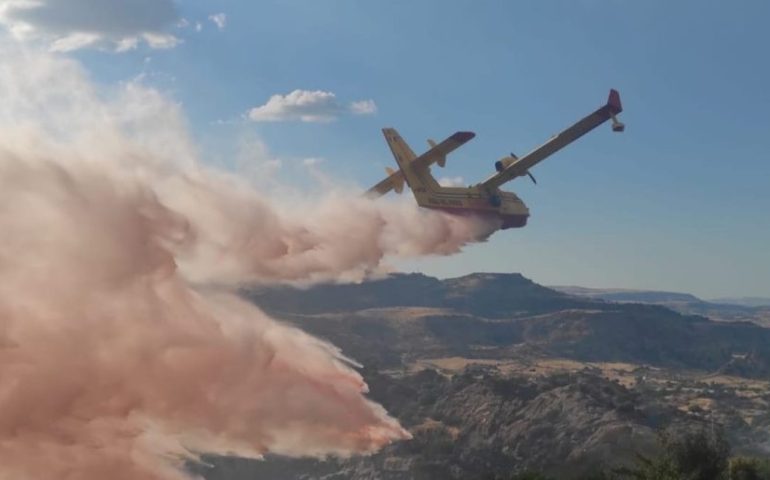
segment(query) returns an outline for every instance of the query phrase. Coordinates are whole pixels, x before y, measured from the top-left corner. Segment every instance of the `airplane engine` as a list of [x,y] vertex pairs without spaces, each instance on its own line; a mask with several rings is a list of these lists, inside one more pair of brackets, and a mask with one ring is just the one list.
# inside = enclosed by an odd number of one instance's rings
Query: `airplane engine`
[[507,156],[495,162],[495,168],[497,172],[501,172],[502,171],[509,166],[518,159],[517,157],[513,156]]

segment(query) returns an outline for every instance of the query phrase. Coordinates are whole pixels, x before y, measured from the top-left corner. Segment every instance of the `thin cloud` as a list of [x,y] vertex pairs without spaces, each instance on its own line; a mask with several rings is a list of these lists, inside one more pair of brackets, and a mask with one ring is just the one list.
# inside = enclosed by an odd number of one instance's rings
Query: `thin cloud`
[[213,14],[208,17],[210,21],[216,25],[219,30],[223,30],[226,26],[227,22],[227,17],[225,13],[216,13],[218,14]]
[[46,43],[52,51],[66,52],[87,48],[93,48],[118,52],[135,49],[141,42],[154,49],[173,48],[182,41],[165,30],[181,20],[174,0],[131,0],[39,0],[32,2],[25,0],[0,0],[0,23],[18,40]]
[[356,101],[351,103],[350,108],[351,112],[355,114],[362,115],[373,114],[377,112],[377,106],[373,100],[369,99],[370,100],[366,100]]
[[373,100],[362,100],[353,102],[348,106],[340,103],[334,93],[320,90],[311,91],[297,89],[285,95],[277,94],[272,96],[265,104],[251,109],[248,114],[251,121],[262,122],[296,121],[321,123],[334,121],[342,115],[348,113],[360,115],[365,114],[372,114],[376,112],[376,105]]

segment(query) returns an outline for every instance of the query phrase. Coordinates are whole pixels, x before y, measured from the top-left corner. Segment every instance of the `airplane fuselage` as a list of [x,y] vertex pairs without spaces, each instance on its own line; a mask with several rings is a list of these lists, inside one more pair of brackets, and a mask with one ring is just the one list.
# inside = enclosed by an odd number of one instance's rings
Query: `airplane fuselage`
[[498,190],[489,193],[483,187],[473,186],[465,188],[451,187],[441,187],[433,189],[424,186],[414,187],[413,192],[420,206],[459,215],[473,215],[499,219],[502,229],[525,227],[529,214],[529,210],[521,199],[515,193]]

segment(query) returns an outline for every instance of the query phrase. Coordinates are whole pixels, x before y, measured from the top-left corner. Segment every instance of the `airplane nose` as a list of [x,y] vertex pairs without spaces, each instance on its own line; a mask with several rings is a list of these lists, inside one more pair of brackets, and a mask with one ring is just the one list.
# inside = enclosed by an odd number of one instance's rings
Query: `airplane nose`
[[505,215],[501,217],[503,221],[502,224],[501,229],[520,228],[525,226],[527,224],[528,216],[526,215]]

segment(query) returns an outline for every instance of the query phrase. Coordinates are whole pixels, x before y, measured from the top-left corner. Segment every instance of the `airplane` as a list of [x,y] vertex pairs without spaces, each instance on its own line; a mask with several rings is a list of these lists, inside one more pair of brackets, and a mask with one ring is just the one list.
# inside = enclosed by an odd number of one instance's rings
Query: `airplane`
[[458,131],[440,143],[428,140],[430,149],[420,156],[416,155],[394,128],[381,129],[400,170],[386,169],[388,176],[366,192],[366,197],[375,198],[392,191],[401,194],[405,184],[411,189],[418,204],[423,207],[460,215],[476,215],[499,219],[502,229],[525,227],[529,216],[529,209],[515,193],[499,190],[504,183],[525,175],[537,183],[529,170],[543,160],[610,119],[613,132],[623,132],[626,126],[615,117],[622,111],[619,91],[611,89],[607,103],[546,142],[528,154],[520,158],[513,154],[505,157],[495,163],[496,173],[480,183],[467,187],[442,187],[431,174],[430,166],[436,162],[442,168],[445,164],[447,155],[475,137],[474,132]]

